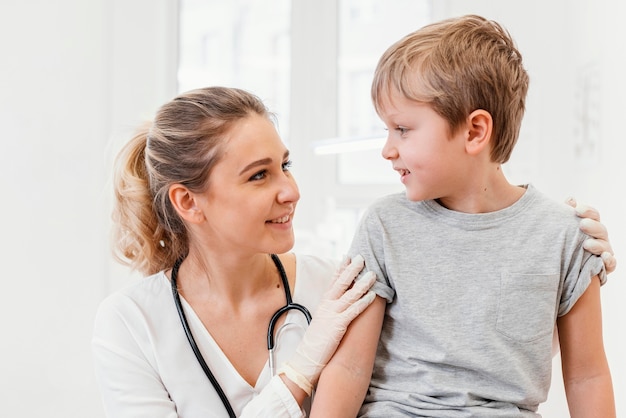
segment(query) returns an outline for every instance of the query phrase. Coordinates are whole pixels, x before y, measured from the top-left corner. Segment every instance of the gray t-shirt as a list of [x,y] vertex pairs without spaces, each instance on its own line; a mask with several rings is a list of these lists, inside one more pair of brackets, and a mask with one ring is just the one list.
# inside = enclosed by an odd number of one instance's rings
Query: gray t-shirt
[[524,195],[512,206],[492,213],[470,214],[451,211],[432,201],[410,202],[403,193],[382,198],[369,208],[358,229],[349,255],[361,254],[365,259],[367,268],[379,276],[374,290],[388,302],[371,383],[359,417],[537,417],[538,405],[546,400],[551,378],[551,345],[556,318],[566,314],[585,291],[594,275],[599,275],[603,284],[606,279],[602,259],[583,250],[582,243],[588,237],[581,232],[573,209],[545,197],[529,185]]

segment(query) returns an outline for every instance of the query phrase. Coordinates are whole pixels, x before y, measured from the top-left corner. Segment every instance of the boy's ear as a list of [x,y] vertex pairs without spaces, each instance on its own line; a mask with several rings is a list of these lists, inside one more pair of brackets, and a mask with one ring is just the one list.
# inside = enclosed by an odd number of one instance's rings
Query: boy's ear
[[477,109],[470,114],[467,119],[468,123],[468,136],[466,142],[466,151],[471,155],[477,155],[490,146],[491,134],[492,134],[493,122],[491,114],[483,109]]
[[205,219],[204,214],[198,205],[194,194],[186,187],[180,184],[173,184],[169,189],[169,198],[174,208],[182,219],[191,223],[200,223]]

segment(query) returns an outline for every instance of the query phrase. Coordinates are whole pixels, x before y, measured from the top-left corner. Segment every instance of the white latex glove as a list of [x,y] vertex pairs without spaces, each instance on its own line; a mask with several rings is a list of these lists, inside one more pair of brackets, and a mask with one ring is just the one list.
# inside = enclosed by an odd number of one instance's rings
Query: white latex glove
[[595,208],[582,204],[578,204],[574,198],[570,198],[565,202],[575,208],[577,215],[582,218],[580,224],[580,229],[584,232],[592,237],[586,240],[583,245],[584,249],[596,255],[600,255],[603,260],[607,274],[613,272],[616,268],[617,262],[613,250],[609,241],[608,232],[606,228],[600,221],[600,214]]
[[352,286],[357,275],[364,268],[364,259],[360,256],[356,256],[350,263],[346,260],[336,272],[332,283],[312,317],[312,321],[306,331],[292,358],[279,368],[278,373],[282,373],[309,395],[317,382],[321,372],[336,350],[350,323],[354,319],[370,305],[375,298],[375,294],[370,289],[376,279],[374,272],[368,272]]

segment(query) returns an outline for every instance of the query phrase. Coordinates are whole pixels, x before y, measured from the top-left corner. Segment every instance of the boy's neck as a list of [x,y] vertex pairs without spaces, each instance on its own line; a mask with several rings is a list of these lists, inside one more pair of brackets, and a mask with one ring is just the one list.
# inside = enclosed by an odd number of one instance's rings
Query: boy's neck
[[510,184],[502,172],[501,166],[498,166],[496,170],[483,178],[472,178],[466,182],[464,184],[455,195],[448,196],[437,199],[440,204],[448,209],[459,212],[468,213],[486,213],[493,212],[504,209],[512,205],[519,200],[526,191],[525,187]]

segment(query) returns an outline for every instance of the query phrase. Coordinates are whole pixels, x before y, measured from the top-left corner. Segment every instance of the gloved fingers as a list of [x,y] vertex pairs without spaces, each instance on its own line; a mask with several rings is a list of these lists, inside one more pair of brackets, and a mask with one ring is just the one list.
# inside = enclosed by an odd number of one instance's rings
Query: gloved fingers
[[578,216],[583,218],[580,222],[580,229],[585,233],[593,237],[586,240],[583,244],[584,249],[596,255],[600,255],[604,263],[607,274],[612,273],[616,268],[617,262],[609,240],[607,228],[600,222],[600,213],[594,208],[589,206],[576,203],[575,199],[571,198],[566,202],[574,207]]
[[342,312],[360,299],[369,291],[376,281],[376,274],[372,271],[368,271],[347,291],[339,298],[337,305],[337,312]]
[[574,197],[570,197],[566,199],[566,204],[567,204],[575,209],[578,216],[584,218],[588,218],[592,219],[596,221],[600,221],[600,215],[598,210],[590,206],[578,203]]
[[[580,222],[580,229],[587,234],[596,239],[606,241],[608,246],[610,247],[610,244],[608,242],[608,232],[605,226],[599,221],[588,218],[583,218]],[[594,253],[598,255],[601,252]]]
[[616,269],[617,261],[613,254],[609,252],[603,252],[601,256],[604,262],[607,274],[611,273]]
[[351,261],[349,257],[348,256],[344,256],[339,266],[335,272],[334,275],[333,279],[333,283],[336,281],[350,263]]
[[325,299],[330,299],[334,300],[337,299],[346,292],[346,291],[352,284],[359,273],[363,268],[365,264],[362,256],[358,255],[357,254],[345,268],[340,268],[341,272],[325,295]]
[[596,255],[600,255],[605,265],[606,272],[609,273],[613,272],[615,270],[617,261],[613,254],[613,251],[609,242],[604,240],[590,238],[584,241],[583,246],[584,249]]
[[375,300],[376,294],[370,290],[362,297],[354,303],[351,304],[341,315],[348,321],[348,324],[353,320],[360,314]]
[[613,251],[608,241],[598,239],[588,238],[583,243],[583,248],[591,253],[595,255],[601,255],[606,252],[612,255]]
[[321,305],[316,312],[317,315],[332,316],[342,315],[347,310],[354,304],[364,297],[376,281],[376,277],[375,272],[368,272],[361,278],[347,291],[335,300],[328,300],[326,304]]
[[600,221],[600,215],[598,210],[590,206],[582,204],[577,204],[575,207],[576,214],[580,217],[583,218],[587,218],[591,219],[595,221]]
[[577,204],[577,202],[575,198],[573,197],[568,197],[565,201],[565,203],[574,208],[576,208]]

